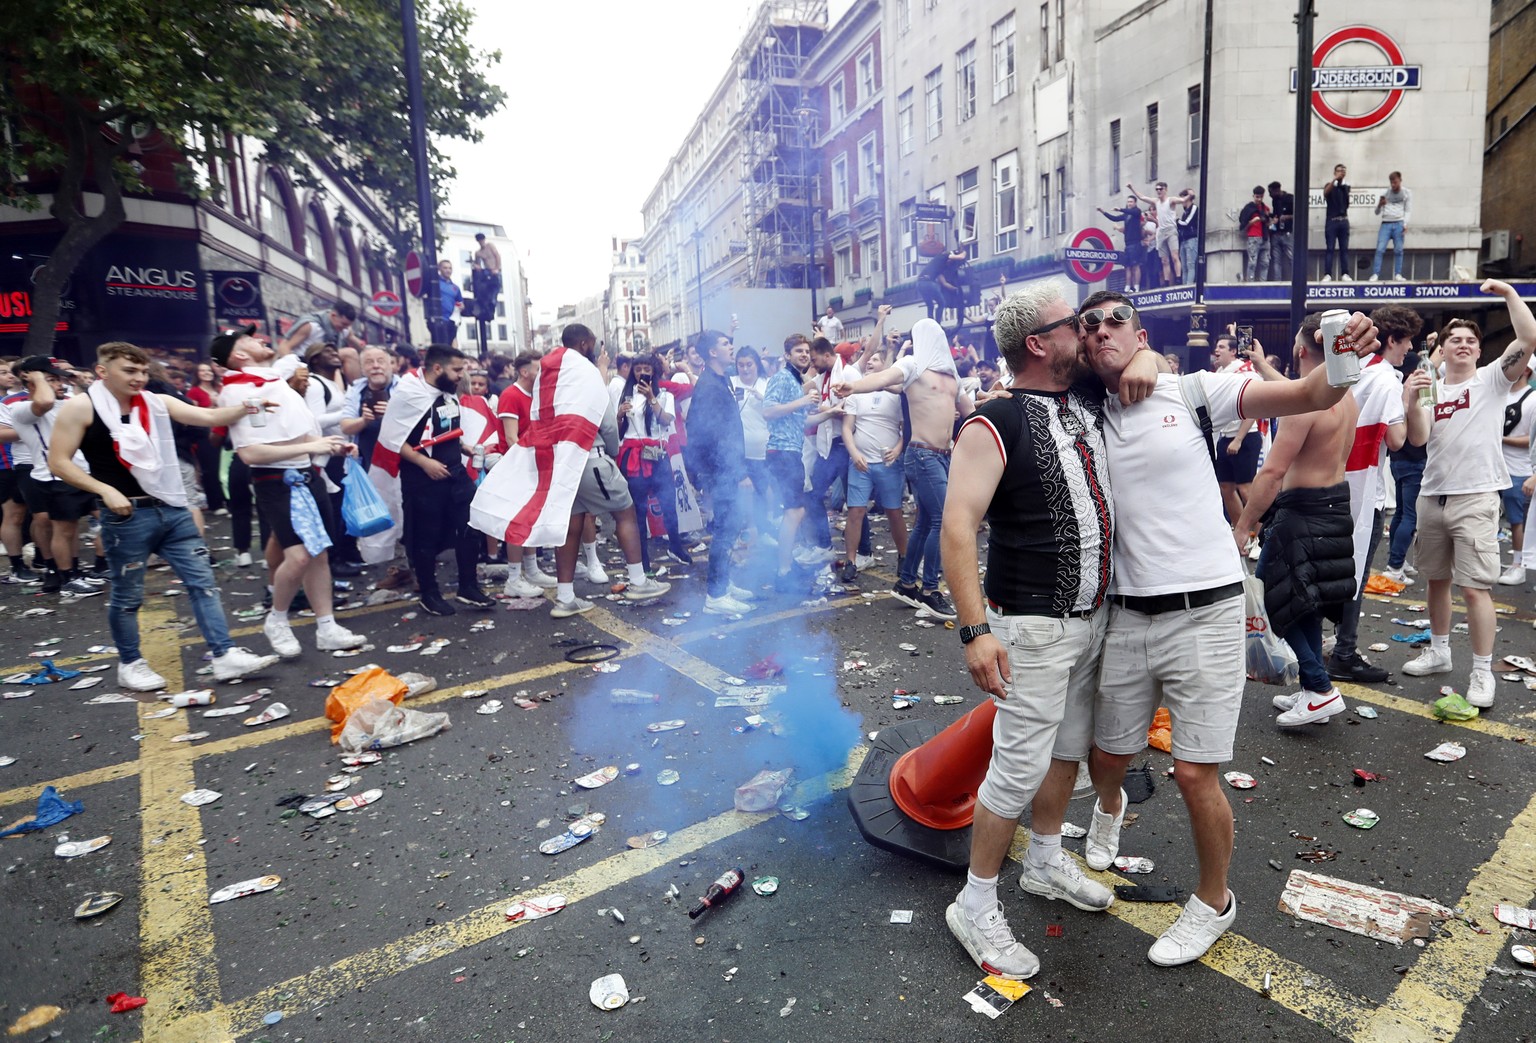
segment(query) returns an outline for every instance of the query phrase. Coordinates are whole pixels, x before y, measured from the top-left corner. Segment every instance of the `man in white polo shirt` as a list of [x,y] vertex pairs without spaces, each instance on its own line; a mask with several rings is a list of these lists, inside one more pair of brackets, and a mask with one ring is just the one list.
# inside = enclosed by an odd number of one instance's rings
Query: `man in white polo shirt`
[[[1129,763],[1145,748],[1147,730],[1160,703],[1170,708],[1176,780],[1190,817],[1200,874],[1197,888],[1179,919],[1152,945],[1147,957],[1162,967],[1197,961],[1236,918],[1236,900],[1226,885],[1233,846],[1233,816],[1220,782],[1219,765],[1230,759],[1245,682],[1243,568],[1224,513],[1211,457],[1209,430],[1243,418],[1287,416],[1331,407],[1347,390],[1329,387],[1321,365],[1302,381],[1265,381],[1252,374],[1163,375],[1149,398],[1127,408],[1115,398],[1124,368],[1148,340],[1133,306],[1122,294],[1098,291],[1077,312],[1089,363],[1111,392],[1105,410],[1105,437],[1115,505],[1114,575],[1096,715],[1092,772],[1098,797],[1091,831],[1105,837],[1106,854],[1114,856],[1125,808],[1121,783]],[[1375,349],[1375,332],[1368,319],[1356,313],[1345,332],[1360,353]],[[1203,408],[1209,413],[1205,431],[1197,414]]]
[[[1428,587],[1431,645],[1404,667],[1404,672],[1416,677],[1450,672],[1451,584],[1460,586],[1466,605],[1474,663],[1465,698],[1476,707],[1492,707],[1495,696],[1491,663],[1496,627],[1491,588],[1499,574],[1498,530],[1501,492],[1509,486],[1508,468],[1502,455],[1501,434],[1509,390],[1523,378],[1536,344],[1536,318],[1509,283],[1491,279],[1482,283],[1481,292],[1504,297],[1516,338],[1497,360],[1480,368],[1481,330],[1472,320],[1452,319],[1438,337],[1444,360],[1444,379],[1436,388],[1427,447],[1428,456],[1419,496],[1415,559]],[[1410,410],[1427,410],[1415,400]]]

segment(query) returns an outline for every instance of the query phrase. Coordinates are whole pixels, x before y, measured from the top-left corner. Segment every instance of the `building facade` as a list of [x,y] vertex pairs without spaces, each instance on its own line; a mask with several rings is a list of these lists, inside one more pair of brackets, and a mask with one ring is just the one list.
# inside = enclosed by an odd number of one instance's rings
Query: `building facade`
[[1536,5],[1524,0],[1493,0],[1490,34],[1487,115],[1483,153],[1483,244],[1480,258],[1488,272],[1506,276],[1536,274],[1536,256],[1523,246],[1536,235],[1536,219],[1527,200],[1531,170],[1536,169],[1536,76],[1532,75],[1536,52]]
[[486,351],[513,356],[531,347],[529,307],[526,276],[515,244],[501,225],[451,213],[439,220],[439,233],[444,237],[437,259],[450,261],[454,266],[453,277],[465,296],[465,310],[459,321],[459,346],[466,350],[480,347],[480,329],[476,319],[474,273],[480,242],[474,237],[481,233],[500,253],[502,284],[494,315],[486,324]]
[[611,259],[608,285],[605,296],[605,319],[601,334],[614,353],[636,354],[650,351],[649,301],[646,256],[637,239],[621,239],[615,236],[611,241]]

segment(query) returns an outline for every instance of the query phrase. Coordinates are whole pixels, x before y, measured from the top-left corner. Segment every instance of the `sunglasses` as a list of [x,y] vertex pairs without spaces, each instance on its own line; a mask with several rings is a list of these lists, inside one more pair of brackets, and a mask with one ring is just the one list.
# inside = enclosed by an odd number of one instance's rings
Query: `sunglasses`
[[1089,309],[1081,313],[1076,317],[1083,327],[1090,330],[1095,329],[1106,321],[1116,326],[1128,324],[1136,314],[1134,308],[1128,304],[1118,304],[1110,308],[1097,308]]
[[1026,336],[1031,336],[1038,337],[1058,328],[1066,325],[1070,325],[1075,329],[1079,317],[1074,314],[1070,314],[1065,317],[1041,326],[1027,334]]

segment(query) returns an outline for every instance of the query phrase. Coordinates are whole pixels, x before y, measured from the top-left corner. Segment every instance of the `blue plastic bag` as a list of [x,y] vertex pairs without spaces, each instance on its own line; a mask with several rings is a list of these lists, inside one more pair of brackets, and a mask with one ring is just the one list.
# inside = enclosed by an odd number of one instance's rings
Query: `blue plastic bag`
[[343,478],[342,518],[347,532],[354,537],[372,536],[390,529],[394,524],[384,501],[365,472],[348,459],[346,473]]

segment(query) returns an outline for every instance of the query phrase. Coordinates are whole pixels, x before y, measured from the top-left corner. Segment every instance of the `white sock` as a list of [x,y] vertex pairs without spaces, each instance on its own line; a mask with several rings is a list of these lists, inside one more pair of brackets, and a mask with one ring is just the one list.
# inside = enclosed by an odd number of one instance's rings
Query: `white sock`
[[1449,642],[1449,635],[1436,635],[1432,633],[1430,641],[1430,647],[1432,651],[1450,653]]
[[269,610],[269,618],[274,622],[281,624],[287,624],[289,621],[289,615],[287,611],[279,611],[275,609]]
[[536,571],[538,568],[538,561],[536,552],[525,552],[522,557],[520,569],[526,569],[530,571]]
[[965,911],[972,915],[982,914],[994,908],[998,903],[997,895],[998,877],[981,878],[968,870],[967,883],[959,897],[958,902]]
[[595,541],[591,543],[582,543],[582,550],[589,567],[600,567],[601,564],[597,555],[597,545]]
[[513,580],[517,580],[522,577],[523,565],[522,561],[509,561],[508,566],[508,579]]
[[1061,851],[1061,834],[1043,835],[1030,830],[1030,844],[1025,855],[1030,866],[1043,867],[1050,865]]
[[572,602],[575,598],[574,583],[557,583],[557,601],[564,603]]
[[1481,671],[1486,672],[1491,672],[1492,668],[1492,656],[1491,655],[1473,655],[1472,660],[1472,669],[1474,673]]
[[642,564],[638,563],[627,564],[628,579],[631,584],[642,585],[647,581],[647,578]]
[[336,625],[336,621],[334,615],[317,616],[317,628],[328,627],[332,627]]

